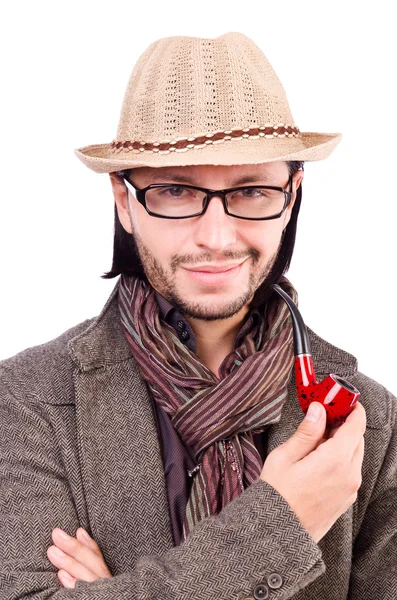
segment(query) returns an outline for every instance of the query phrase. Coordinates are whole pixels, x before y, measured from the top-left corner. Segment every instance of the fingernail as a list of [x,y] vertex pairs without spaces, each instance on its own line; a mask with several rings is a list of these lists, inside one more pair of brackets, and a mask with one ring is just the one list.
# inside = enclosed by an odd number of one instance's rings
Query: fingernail
[[306,417],[307,420],[315,423],[318,422],[322,414],[322,409],[320,404],[316,402],[310,404],[307,412]]
[[74,587],[74,579],[65,571],[61,571],[63,572],[59,573],[59,576],[63,585],[68,585]]
[[64,540],[66,541],[70,539],[70,536],[64,531],[60,529],[57,529],[57,532],[59,536],[60,537]]
[[81,528],[80,530],[81,534],[85,541],[90,542],[92,538],[89,535],[85,530]]
[[55,546],[53,546],[52,545],[51,550],[54,554],[60,558],[62,558],[66,555],[65,554],[62,550]]

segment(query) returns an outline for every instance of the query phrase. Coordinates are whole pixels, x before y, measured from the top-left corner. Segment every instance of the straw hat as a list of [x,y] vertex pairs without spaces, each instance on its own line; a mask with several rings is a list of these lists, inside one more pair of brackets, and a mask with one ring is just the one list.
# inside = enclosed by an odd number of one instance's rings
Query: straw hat
[[153,42],[139,59],[131,75],[124,98],[116,139],[111,143],[86,146],[75,151],[79,159],[95,172],[108,172],[137,167],[156,167],[212,164],[217,165],[255,164],[280,160],[314,161],[326,158],[340,141],[341,135],[337,133],[302,133],[294,123],[284,89],[272,67],[257,45],[248,37],[240,33],[229,33],[213,39],[189,37],[169,37]]

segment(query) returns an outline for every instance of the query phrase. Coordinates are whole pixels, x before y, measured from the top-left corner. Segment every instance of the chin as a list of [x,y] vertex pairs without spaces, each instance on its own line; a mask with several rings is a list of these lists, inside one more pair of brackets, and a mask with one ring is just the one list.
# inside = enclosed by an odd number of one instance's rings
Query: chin
[[217,298],[207,301],[198,301],[197,298],[185,299],[182,302],[179,298],[177,303],[179,310],[186,316],[197,320],[212,321],[229,319],[233,317],[245,308],[253,294],[248,293],[237,298],[230,295],[229,297],[225,296],[222,300]]

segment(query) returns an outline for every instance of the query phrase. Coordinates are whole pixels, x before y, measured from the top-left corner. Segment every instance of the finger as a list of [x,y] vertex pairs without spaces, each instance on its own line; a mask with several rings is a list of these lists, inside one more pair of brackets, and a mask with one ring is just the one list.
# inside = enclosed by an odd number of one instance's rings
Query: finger
[[365,442],[364,437],[362,437],[359,444],[356,449],[353,455],[352,462],[352,468],[355,469],[361,469],[363,461],[365,450]]
[[330,430],[329,438],[334,438],[338,440],[338,443],[342,444],[345,452],[351,456],[352,456],[359,442],[360,438],[364,435],[366,428],[366,413],[364,407],[358,401],[352,411],[348,416],[343,424]]
[[83,566],[87,568],[91,572],[97,576],[97,578],[111,576],[106,564],[101,553],[99,555],[93,552],[93,550],[74,537],[70,536],[65,532],[57,527],[52,533],[52,537],[54,544],[66,554],[74,559]]
[[78,540],[89,548],[97,555],[103,560],[104,564],[106,564],[103,557],[102,553],[98,545],[94,539],[90,537],[87,531],[83,528],[79,528],[76,532],[76,537]]
[[[354,413],[354,416],[351,416],[356,409],[361,414],[363,431],[364,432],[366,428],[366,413],[364,407],[358,401],[354,406],[351,412],[346,418],[344,422],[332,427],[327,428],[329,438],[334,437],[339,430],[342,425],[344,425],[349,419],[349,423],[352,419],[356,419],[358,415]],[[356,408],[358,405],[360,408]]]
[[47,556],[50,561],[57,569],[61,569],[67,572],[73,578],[82,580],[86,582],[90,582],[95,581],[98,577],[75,559],[65,553],[55,546],[50,546],[47,551]]
[[74,589],[77,581],[77,579],[76,579],[70,575],[65,571],[61,569],[61,570],[58,571],[57,576],[60,582],[63,586],[64,587],[70,589]]
[[332,455],[333,456],[338,455],[348,464],[353,476],[360,471],[361,472],[364,455],[365,441],[363,434],[356,442],[356,447],[351,452],[351,440],[344,438],[339,438],[335,440],[335,436],[333,436],[334,439],[329,439],[329,443],[325,442],[326,446],[322,447],[319,444],[318,451],[321,453],[325,453],[324,457]]
[[[278,453],[282,452],[285,461],[291,464],[301,460],[315,450],[325,435],[326,419],[326,412],[323,405],[316,402],[312,402],[305,417],[294,433],[289,439],[276,449]],[[313,422],[311,412],[313,409],[318,411],[318,420]]]
[[356,402],[351,412],[347,417],[345,423],[352,423],[354,422],[361,425],[362,429],[362,434],[364,434],[366,429],[366,412],[364,406],[360,402]]
[[327,441],[327,438],[323,437],[320,441],[317,447],[318,447],[323,444]]
[[361,438],[360,442],[353,456],[349,469],[350,474],[351,482],[354,486],[355,493],[357,494],[362,484],[362,466],[364,454],[364,447],[365,443],[364,438]]

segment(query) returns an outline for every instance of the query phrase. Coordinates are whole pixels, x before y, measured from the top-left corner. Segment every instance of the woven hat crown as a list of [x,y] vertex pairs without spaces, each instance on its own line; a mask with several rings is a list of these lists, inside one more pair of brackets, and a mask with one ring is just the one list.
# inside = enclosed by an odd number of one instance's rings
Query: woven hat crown
[[90,145],[76,150],[76,154],[85,165],[97,172],[108,172],[140,167],[159,167],[172,166],[258,164],[271,161],[320,160],[329,155],[341,139],[341,135],[336,133],[301,132],[294,123],[283,86],[266,57],[251,39],[240,33],[228,33],[217,38],[171,37],[158,40],[151,44],[138,60],[130,77],[123,102],[116,139],[110,143]]
[[187,37],[174,37],[164,38],[152,43],[139,59],[131,75],[124,98],[116,141],[134,141],[151,142],[174,141],[209,134],[270,125],[293,125],[293,120],[284,89],[268,60],[253,41],[241,33],[228,33],[214,39]]

